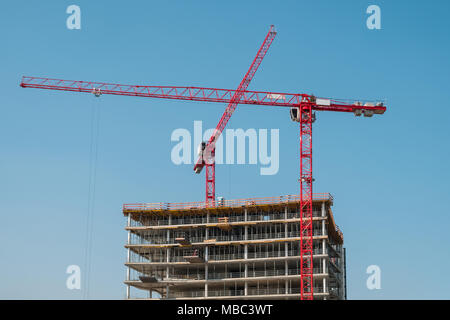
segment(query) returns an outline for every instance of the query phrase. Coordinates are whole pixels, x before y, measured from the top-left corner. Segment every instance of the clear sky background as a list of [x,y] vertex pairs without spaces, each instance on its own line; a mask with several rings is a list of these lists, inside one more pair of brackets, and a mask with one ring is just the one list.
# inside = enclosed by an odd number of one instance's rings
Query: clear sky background
[[[0,146],[0,299],[80,299],[84,290],[67,290],[65,269],[71,264],[84,265],[89,173],[92,109],[97,105],[100,109],[98,156],[89,297],[100,299],[124,299],[126,221],[121,212],[122,203],[204,201],[204,175],[194,175],[191,165],[175,166],[170,159],[172,131],[178,128],[193,129],[193,120],[202,120],[205,128],[215,127],[224,109],[224,105],[103,95],[99,100],[89,94],[19,88],[20,79],[24,75],[148,85],[187,85],[236,89],[272,23],[279,33],[248,89],[314,94],[327,97],[361,99],[387,99],[388,111],[382,116],[356,118],[351,114],[319,112],[314,128],[314,154],[315,192],[330,192],[334,197],[334,215],[345,236],[349,299],[449,299],[449,181],[450,55],[449,34],[449,1],[60,1],[3,1],[0,13]],[[290,120],[287,108],[238,106],[228,128],[280,129],[280,169],[277,175],[261,176],[257,165],[222,165],[217,167],[217,194],[229,199],[299,193],[298,126]],[[366,267],[377,264],[382,270],[381,290],[367,290]],[[68,30],[66,8],[73,3],[81,7],[81,30]],[[368,30],[366,9],[371,3],[381,7],[381,30]]]

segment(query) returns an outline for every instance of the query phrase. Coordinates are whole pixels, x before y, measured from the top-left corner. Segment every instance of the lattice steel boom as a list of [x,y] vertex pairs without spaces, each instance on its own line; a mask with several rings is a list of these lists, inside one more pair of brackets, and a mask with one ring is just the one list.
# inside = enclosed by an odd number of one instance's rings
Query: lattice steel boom
[[249,69],[231,98],[219,122],[201,154],[194,168],[195,173],[200,173],[203,167],[206,167],[205,173],[206,181],[206,203],[214,205],[215,199],[215,145],[226,126],[240,100],[261,63],[277,33],[272,25]]
[[[108,83],[89,81],[67,80],[51,78],[24,76],[21,81],[20,86],[24,88],[33,88],[63,91],[68,91],[88,93],[99,95],[105,94],[179,100],[224,103],[230,103],[232,98],[237,90],[229,89],[209,88],[205,87],[177,86],[148,86],[121,84]],[[254,91],[244,90],[238,104],[258,106],[298,107],[303,98],[308,97],[315,97],[311,95],[299,93],[288,93],[261,91]],[[316,102],[312,103],[312,110],[317,111],[354,112],[360,110],[366,110],[375,114],[383,114],[386,109],[384,106],[376,106],[372,100],[363,105],[358,102],[348,100],[327,98],[317,98]]]

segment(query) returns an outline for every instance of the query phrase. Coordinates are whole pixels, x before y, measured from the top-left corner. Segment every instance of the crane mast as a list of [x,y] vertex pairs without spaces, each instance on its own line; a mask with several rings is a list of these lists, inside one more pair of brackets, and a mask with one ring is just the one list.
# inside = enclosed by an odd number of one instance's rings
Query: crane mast
[[312,169],[312,124],[314,120],[310,100],[305,97],[305,101],[300,106],[298,110],[300,126],[300,203],[299,207],[300,225],[300,272],[301,290],[300,292],[302,300],[313,300],[313,220],[312,186],[313,182]]
[[206,166],[206,206],[215,206],[215,145],[238,104],[245,104],[255,106],[265,106],[286,107],[290,108],[291,120],[299,122],[300,134],[300,172],[299,176],[300,190],[299,212],[300,238],[300,300],[313,300],[313,215],[312,188],[313,184],[312,157],[312,124],[315,120],[315,111],[327,111],[352,113],[356,116],[371,117],[375,114],[382,114],[387,110],[382,102],[365,102],[316,97],[313,95],[301,93],[286,93],[259,91],[247,91],[248,86],[276,35],[276,31],[272,25],[249,69],[236,90],[200,87],[158,86],[149,86],[129,85],[84,81],[79,81],[37,77],[23,77],[20,86],[24,88],[33,88],[64,91],[91,93],[98,97],[103,94],[168,99],[222,103],[228,103],[227,107],[213,133],[207,143],[202,143],[198,158],[193,170],[198,174]]

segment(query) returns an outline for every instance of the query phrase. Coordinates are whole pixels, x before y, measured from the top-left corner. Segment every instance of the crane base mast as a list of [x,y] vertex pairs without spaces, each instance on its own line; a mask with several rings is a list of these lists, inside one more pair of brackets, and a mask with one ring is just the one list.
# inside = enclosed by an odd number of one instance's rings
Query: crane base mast
[[301,296],[301,300],[313,300],[313,230],[312,226],[313,222],[312,185],[313,180],[312,173],[312,125],[313,119],[312,106],[309,100],[299,106],[300,124],[300,248]]

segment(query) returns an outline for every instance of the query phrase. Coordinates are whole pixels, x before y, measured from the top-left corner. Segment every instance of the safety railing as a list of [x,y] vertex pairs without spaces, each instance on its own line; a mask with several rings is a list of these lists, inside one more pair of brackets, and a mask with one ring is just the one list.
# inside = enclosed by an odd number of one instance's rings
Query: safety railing
[[[130,227],[146,227],[150,226],[153,227],[176,226],[202,224],[206,225],[208,223],[212,224],[215,223],[219,223],[224,217],[214,215],[209,217],[209,221],[207,221],[207,217],[195,217],[183,216],[179,218],[172,218],[169,223],[169,219],[151,219],[145,221],[131,220]],[[289,212],[286,217],[284,212],[270,213],[265,213],[259,212],[255,214],[247,214],[247,221],[244,214],[234,215],[227,214],[228,222],[250,222],[269,221],[299,219],[300,215],[299,212]],[[313,217],[319,217],[322,215],[320,211],[314,210],[313,213]]]
[[[265,240],[269,241],[272,239],[283,239],[296,238],[300,237],[300,231],[291,231],[287,233],[283,231],[284,232],[260,233],[248,234],[246,239],[244,234],[233,234],[209,235],[208,239],[204,236],[190,237],[189,238],[190,243],[201,243],[209,240],[213,240],[217,242],[238,241]],[[131,242],[126,244],[137,245],[154,244],[156,245],[173,244],[177,243],[174,237],[152,236],[143,237],[132,237]],[[324,235],[321,229],[313,229],[313,236],[322,236]]]
[[[209,271],[207,280],[217,280],[229,279],[250,278],[267,277],[294,276],[300,276],[300,269],[298,268],[285,270],[284,268],[280,269],[252,270],[248,270],[247,275],[244,271],[226,272],[219,272]],[[206,274],[203,272],[194,272],[192,273],[176,273],[170,274],[169,279],[184,280],[189,280],[193,281],[198,280],[206,280]],[[163,275],[159,273],[152,273],[149,275],[144,275],[156,278],[160,280],[165,280]],[[313,269],[313,274],[324,274],[322,267],[317,267]],[[132,280],[139,280],[143,274],[139,273],[135,273],[132,277]]]
[[[250,198],[245,199],[223,200],[213,203],[203,201],[199,202],[171,203],[165,203],[161,202],[157,203],[149,203],[127,204],[123,204],[123,212],[126,213],[130,211],[159,211],[180,210],[203,209],[207,209],[225,207],[231,208],[236,207],[243,207],[261,205],[278,204],[296,202],[300,201],[300,195],[286,195],[284,196],[272,197]],[[328,193],[319,193],[313,195],[313,200],[320,201],[333,200],[332,196]]]
[[[127,245],[152,244],[173,244],[178,243],[177,238],[184,238],[192,244],[197,243],[232,241],[261,240],[265,240],[270,241],[271,239],[290,238],[300,238],[300,233],[298,230],[265,232],[265,228],[257,229],[251,229],[246,236],[244,228],[240,229],[236,229],[241,233],[235,233],[216,231],[209,233],[208,237],[197,230],[190,232],[178,232],[172,233],[167,236],[167,232],[163,233],[151,231],[146,231],[139,234],[131,234],[131,236],[126,243]],[[321,228],[313,228],[313,236],[324,236],[326,235]],[[333,247],[333,251],[337,251],[337,249]]]
[[244,253],[242,252],[243,253],[225,254],[211,254],[208,256],[208,260],[211,261],[231,260],[242,259],[244,259]]
[[[150,260],[140,255],[132,253],[130,257],[129,263],[167,263],[167,255],[163,254],[159,255],[151,255]],[[286,257],[286,251],[283,249],[279,250],[270,251],[262,252],[248,252],[247,259],[254,259],[277,258],[281,258]],[[240,253],[220,254],[208,254],[208,261],[223,261],[232,260],[245,259],[244,251]],[[177,252],[177,255],[171,254],[169,259],[169,263],[176,262],[186,262],[185,256],[189,256],[191,251],[187,251],[181,254]],[[288,250],[287,257],[300,257],[300,250]],[[318,255],[323,253],[322,248],[313,248],[313,255]]]
[[[238,278],[242,278],[246,277],[250,278],[255,277],[272,277],[277,276],[296,275],[300,275],[300,269],[288,269],[287,275],[285,269],[268,269],[266,270],[248,270],[247,275],[245,275],[245,272],[226,272],[228,273],[220,272],[217,273],[211,272],[208,275],[208,280],[221,279]],[[319,274],[323,273],[321,268],[314,268],[313,273],[315,274]]]

